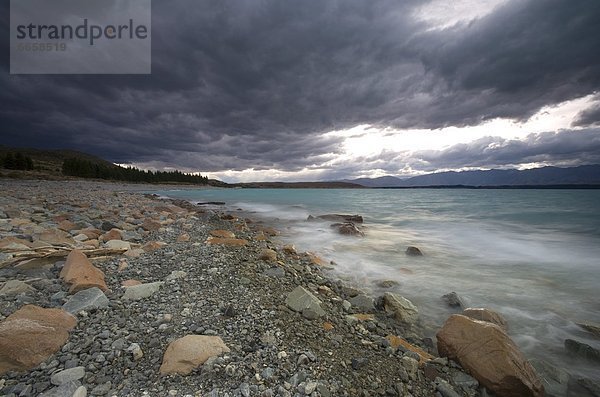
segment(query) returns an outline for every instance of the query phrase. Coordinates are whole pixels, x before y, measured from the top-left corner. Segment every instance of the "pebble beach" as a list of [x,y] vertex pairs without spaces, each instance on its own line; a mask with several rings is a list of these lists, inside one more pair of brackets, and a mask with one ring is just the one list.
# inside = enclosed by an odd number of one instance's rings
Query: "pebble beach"
[[[0,181],[0,340],[0,395],[9,396],[324,396],[542,396],[545,390],[532,367],[524,360],[518,366],[517,382],[490,379],[484,368],[463,368],[470,364],[455,355],[450,329],[435,341],[421,336],[417,308],[401,296],[402,290],[394,282],[381,282],[390,291],[381,296],[369,296],[356,285],[348,285],[330,276],[327,269],[336,264],[278,241],[277,225],[178,200],[166,199],[144,193],[158,187],[84,181],[4,181]],[[477,321],[461,315],[455,317],[464,329],[474,325],[492,333],[492,338],[513,349],[500,318],[478,314]],[[567,383],[550,379],[543,385],[558,390]]]

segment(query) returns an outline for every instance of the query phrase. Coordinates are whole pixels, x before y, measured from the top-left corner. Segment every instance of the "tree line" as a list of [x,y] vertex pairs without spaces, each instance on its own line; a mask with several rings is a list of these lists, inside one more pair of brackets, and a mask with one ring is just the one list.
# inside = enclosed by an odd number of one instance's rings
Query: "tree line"
[[79,158],[68,158],[63,161],[62,172],[65,175],[87,178],[105,179],[132,182],[160,183],[169,182],[174,182],[206,185],[209,183],[208,178],[200,175],[187,174],[178,170],[172,171],[155,171],[143,170],[133,167],[122,167],[114,165],[106,165]]
[[3,168],[13,170],[33,170],[34,168],[33,160],[29,157],[20,152],[8,152],[3,155],[0,155],[0,164]]

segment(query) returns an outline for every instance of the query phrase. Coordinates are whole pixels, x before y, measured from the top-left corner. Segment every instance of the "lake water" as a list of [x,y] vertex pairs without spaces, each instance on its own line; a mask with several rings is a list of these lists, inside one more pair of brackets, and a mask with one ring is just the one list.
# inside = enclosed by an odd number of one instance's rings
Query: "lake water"
[[[488,307],[503,314],[509,324],[509,334],[529,358],[543,359],[570,372],[600,380],[599,366],[567,356],[564,351],[564,340],[571,337],[600,349],[600,342],[575,324],[582,321],[600,323],[600,190],[540,190],[384,189],[202,189],[163,191],[157,193],[194,202],[224,201],[231,210],[242,209],[253,217],[273,221],[282,232],[281,241],[294,243],[299,251],[312,251],[336,263],[334,273],[375,294],[382,293],[376,286],[376,280],[391,279],[401,283],[397,291],[418,306],[428,336],[432,336],[453,312],[440,297],[451,291],[457,292],[470,307]],[[361,214],[364,218],[365,238],[339,236],[326,223],[305,222],[307,216],[328,213]],[[424,252],[424,257],[409,257],[404,254],[406,246],[418,246]]]

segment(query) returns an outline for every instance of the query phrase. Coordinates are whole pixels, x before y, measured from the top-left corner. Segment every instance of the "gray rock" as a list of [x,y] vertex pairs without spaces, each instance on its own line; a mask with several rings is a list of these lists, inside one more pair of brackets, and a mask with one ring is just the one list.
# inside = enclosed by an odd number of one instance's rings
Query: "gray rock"
[[352,305],[351,304],[349,301],[345,300],[343,300],[342,303],[342,307],[346,312],[350,310]]
[[405,356],[400,359],[400,361],[402,365],[406,370],[410,379],[415,379],[417,375],[419,362],[416,360],[410,357]]
[[73,397],[87,397],[87,388],[84,386],[80,386],[75,392],[72,396]]
[[563,397],[567,396],[568,385],[570,376],[566,371],[555,367],[543,360],[531,359],[533,360],[529,360],[535,369],[541,380],[547,397]]
[[109,300],[99,288],[95,287],[80,291],[70,297],[68,301],[62,306],[63,310],[70,312],[68,313],[76,314],[83,310],[88,311],[101,308],[105,308],[109,306]]
[[263,272],[264,275],[269,277],[280,278],[285,277],[285,271],[283,268],[279,267],[274,267],[268,269]]
[[127,350],[132,354],[134,360],[136,360],[136,361],[142,358],[143,356],[143,352],[140,346],[136,343],[132,343],[128,348]]
[[74,381],[81,379],[85,376],[85,368],[81,366],[76,367],[57,372],[52,375],[50,380],[52,384],[59,386]]
[[241,395],[244,397],[249,397],[250,395],[250,388],[249,384],[244,382],[245,383],[240,384],[239,388],[240,390]]
[[600,324],[586,322],[584,323],[577,323],[578,327],[579,326],[583,329],[591,333],[597,337],[600,337]]
[[320,307],[321,301],[313,295],[307,290],[301,286],[298,286],[290,293],[288,295],[285,302],[288,307],[293,310],[297,312],[301,312],[306,309],[312,310],[314,312],[319,316],[323,316],[327,313]]
[[600,351],[587,344],[571,339],[566,339],[564,343],[565,348],[569,354],[586,359],[587,360],[596,362],[600,363]]
[[[474,378],[467,374],[463,372],[457,372],[452,379],[455,385],[459,386],[461,388],[465,391],[469,389],[475,389],[479,386],[479,382]],[[446,363],[443,365],[447,365],[448,362],[446,358]]]
[[449,305],[447,306],[454,307],[464,309],[466,306],[461,297],[455,292],[452,292],[442,296],[442,299]]
[[396,319],[396,320],[410,324],[415,323],[418,319],[418,309],[407,299],[399,295],[390,292],[386,292],[383,297],[384,305],[385,310],[390,313],[393,313]]
[[166,277],[166,281],[176,280],[178,279],[185,278],[187,275],[188,274],[184,271],[173,271]]
[[23,293],[32,292],[36,289],[22,281],[18,280],[10,280],[6,281],[0,290],[0,295],[17,295]]
[[98,385],[92,389],[91,394],[92,395],[106,395],[110,391],[112,387],[112,382],[110,381],[105,382],[105,383]]
[[122,298],[124,300],[138,300],[150,297],[155,293],[159,291],[160,287],[165,283],[163,282],[154,282],[152,283],[148,283],[127,287],[125,292]]
[[369,311],[374,310],[374,300],[370,297],[366,295],[362,294],[361,294],[349,299],[350,304],[355,308],[362,311]]
[[51,389],[39,395],[39,397],[72,397],[77,390],[78,390],[81,385],[80,381],[72,381],[67,383],[66,383],[59,386]]
[[131,244],[128,242],[120,240],[110,240],[104,244],[106,248],[110,249],[121,250],[127,250],[131,249]]
[[436,381],[436,388],[439,393],[444,397],[461,397],[452,387],[449,383],[440,378],[436,378],[435,383]]
[[408,246],[405,252],[405,254],[408,256],[423,256],[423,254],[419,248],[412,246]]

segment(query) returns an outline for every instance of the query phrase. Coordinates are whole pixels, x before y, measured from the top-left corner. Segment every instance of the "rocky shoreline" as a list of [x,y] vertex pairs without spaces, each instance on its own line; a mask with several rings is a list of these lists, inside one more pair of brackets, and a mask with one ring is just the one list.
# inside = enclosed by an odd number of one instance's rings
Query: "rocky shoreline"
[[[465,372],[454,360],[438,356],[437,346],[419,334],[418,311],[392,283],[383,297],[372,297],[353,287],[327,277],[322,270],[324,261],[310,253],[298,253],[293,246],[278,243],[276,226],[175,200],[163,200],[139,192],[158,187],[91,182],[1,181],[3,194],[0,198],[0,336],[0,395],[11,396],[322,396],[488,396],[494,387],[499,395],[543,395],[542,384],[524,358],[515,384],[488,385],[490,374],[476,373],[479,381]],[[500,319],[477,312],[458,320],[491,331],[500,344],[509,344]],[[48,341],[45,353],[27,348],[14,352],[16,344],[40,346],[51,333],[27,334],[24,325],[56,329],[57,337]],[[453,358],[455,332],[448,326],[444,335],[444,354]]]

